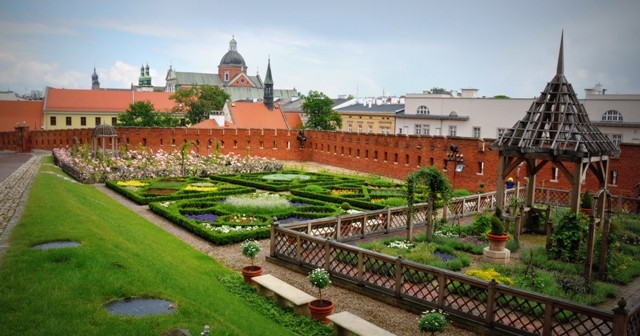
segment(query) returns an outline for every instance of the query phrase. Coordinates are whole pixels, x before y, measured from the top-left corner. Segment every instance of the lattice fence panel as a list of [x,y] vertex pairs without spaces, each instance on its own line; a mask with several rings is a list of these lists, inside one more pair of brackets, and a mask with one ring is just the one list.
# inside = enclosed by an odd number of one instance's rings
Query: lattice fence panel
[[390,228],[402,228],[406,227],[406,222],[407,218],[406,211],[397,211],[391,213],[390,224]]
[[318,267],[325,267],[324,260],[324,244],[315,241],[305,240],[303,237],[301,242],[303,249],[301,257],[301,262],[309,264]]
[[341,237],[345,238],[354,237],[360,237],[362,234],[362,229],[363,217],[354,217],[350,218],[342,218],[340,223]]
[[395,289],[395,282],[396,267],[395,262],[390,262],[372,257],[373,256],[364,256],[364,266],[366,271],[364,272],[363,281],[374,285],[393,290]]
[[[610,335],[612,331],[612,321],[606,321],[593,316],[589,316],[572,312],[572,311],[554,308],[553,318],[554,322],[553,328],[554,332],[554,335],[563,336],[599,335]],[[638,334],[629,334],[633,336]]]
[[629,322],[627,330],[628,331],[628,335],[640,335],[640,311],[639,311],[629,319]]
[[336,238],[335,237],[336,231],[335,227],[337,223],[331,222],[333,223],[323,223],[314,225],[311,229],[310,234],[314,236],[322,237],[328,239]]
[[438,297],[438,284],[436,276],[425,272],[410,268],[406,268],[404,271],[404,281],[401,293],[409,295],[418,299],[425,300],[431,302],[435,302]]
[[494,318],[496,322],[507,326],[521,330],[526,330],[534,334],[542,334],[543,328],[545,305],[541,303],[502,293],[496,294],[496,305],[494,311]]
[[336,249],[332,251],[331,262],[333,272],[348,277],[356,279],[358,273],[357,269],[358,261],[358,253],[344,250]]
[[487,289],[467,283],[447,279],[447,293],[444,298],[444,305],[456,310],[478,317],[484,318],[487,308],[486,304],[487,300]]
[[295,258],[296,244],[296,240],[297,242],[296,236],[280,233],[275,235],[275,247],[276,253],[280,254],[287,257]]

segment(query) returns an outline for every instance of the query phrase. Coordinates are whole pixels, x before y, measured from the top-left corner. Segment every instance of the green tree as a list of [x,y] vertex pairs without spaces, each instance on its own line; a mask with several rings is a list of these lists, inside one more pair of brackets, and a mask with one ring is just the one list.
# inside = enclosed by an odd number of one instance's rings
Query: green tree
[[198,123],[208,118],[210,112],[222,109],[225,103],[230,97],[220,86],[203,85],[189,88],[180,88],[169,97],[177,103],[175,110],[177,112],[186,112],[186,116],[191,124]]
[[[432,214],[435,214],[436,202],[445,207],[452,195],[453,189],[447,177],[440,170],[433,166],[426,166],[415,172],[409,174],[406,179],[407,189],[407,202],[409,213],[414,213],[415,193],[415,189],[418,187],[426,188],[426,195]],[[432,223],[433,217],[429,217],[427,220],[426,234],[429,239],[433,231],[433,227]],[[407,241],[413,238],[408,236]],[[412,216],[407,217],[411,218]]]
[[496,99],[509,99],[510,97],[506,95],[497,95],[492,98]]
[[156,112],[153,104],[148,101],[138,101],[130,104],[128,109],[123,113],[118,115],[118,126],[150,127],[170,127],[177,126],[179,122],[178,118],[173,117],[170,113]]
[[310,129],[323,130],[334,130],[342,128],[342,119],[339,113],[332,109],[333,104],[333,100],[321,92],[315,91],[309,91],[309,94],[305,97],[302,98],[306,99],[302,105],[302,112],[306,114],[308,118],[304,128]]

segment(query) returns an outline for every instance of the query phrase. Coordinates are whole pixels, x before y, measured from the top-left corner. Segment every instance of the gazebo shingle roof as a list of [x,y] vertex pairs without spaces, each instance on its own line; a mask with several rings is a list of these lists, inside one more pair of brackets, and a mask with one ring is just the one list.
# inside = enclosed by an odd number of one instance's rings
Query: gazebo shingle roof
[[584,106],[580,103],[571,85],[563,74],[564,67],[563,54],[563,40],[561,40],[557,71],[555,76],[548,84],[540,96],[530,107],[523,119],[518,122],[491,145],[492,150],[509,151],[523,154],[530,153],[537,153],[576,159],[595,156],[610,155],[619,155],[619,150],[615,144],[594,125],[590,121]]

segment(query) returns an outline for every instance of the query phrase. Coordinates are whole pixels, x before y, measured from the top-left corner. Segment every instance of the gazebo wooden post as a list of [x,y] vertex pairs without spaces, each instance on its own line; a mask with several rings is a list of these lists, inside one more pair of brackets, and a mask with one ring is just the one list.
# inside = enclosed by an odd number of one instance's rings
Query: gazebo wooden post
[[595,244],[595,218],[592,214],[589,218],[588,240],[587,245],[587,252],[585,264],[585,269],[584,278],[587,288],[591,287],[592,272],[593,256]]
[[498,172],[497,176],[498,178],[497,182],[496,197],[496,207],[504,208],[505,188],[505,184],[504,179],[505,173],[504,171],[506,166],[506,162],[510,158],[506,156],[500,156],[498,162]]
[[[535,159],[526,159],[527,167],[527,174],[528,178],[527,187],[525,198],[525,206],[531,209],[535,203],[535,192],[536,180]],[[526,218],[529,218],[531,211],[530,211]]]
[[579,207],[581,194],[581,179],[583,171],[581,162],[579,162],[574,164],[573,180],[571,182],[571,186],[572,188],[570,194],[570,208],[572,213],[576,213],[579,211]]

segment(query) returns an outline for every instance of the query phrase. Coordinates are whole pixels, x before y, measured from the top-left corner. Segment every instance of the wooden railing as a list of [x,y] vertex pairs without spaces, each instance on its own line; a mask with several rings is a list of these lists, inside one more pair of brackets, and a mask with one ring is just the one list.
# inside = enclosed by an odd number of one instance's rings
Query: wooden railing
[[[540,335],[607,335],[622,336],[637,335],[640,328],[640,309],[634,306],[627,310],[621,302],[619,307],[609,312],[549,296],[514,288],[425,265],[367,250],[347,244],[343,241],[391,232],[406,231],[407,209],[403,207],[324,219],[281,225],[274,223],[271,230],[270,260],[301,272],[307,272],[316,268],[323,268],[329,271],[335,283],[358,290],[367,295],[393,303],[415,312],[433,308],[443,309],[459,325],[475,330],[482,329],[491,334]],[[417,227],[425,226],[428,204],[416,205],[416,211],[412,220]]]

